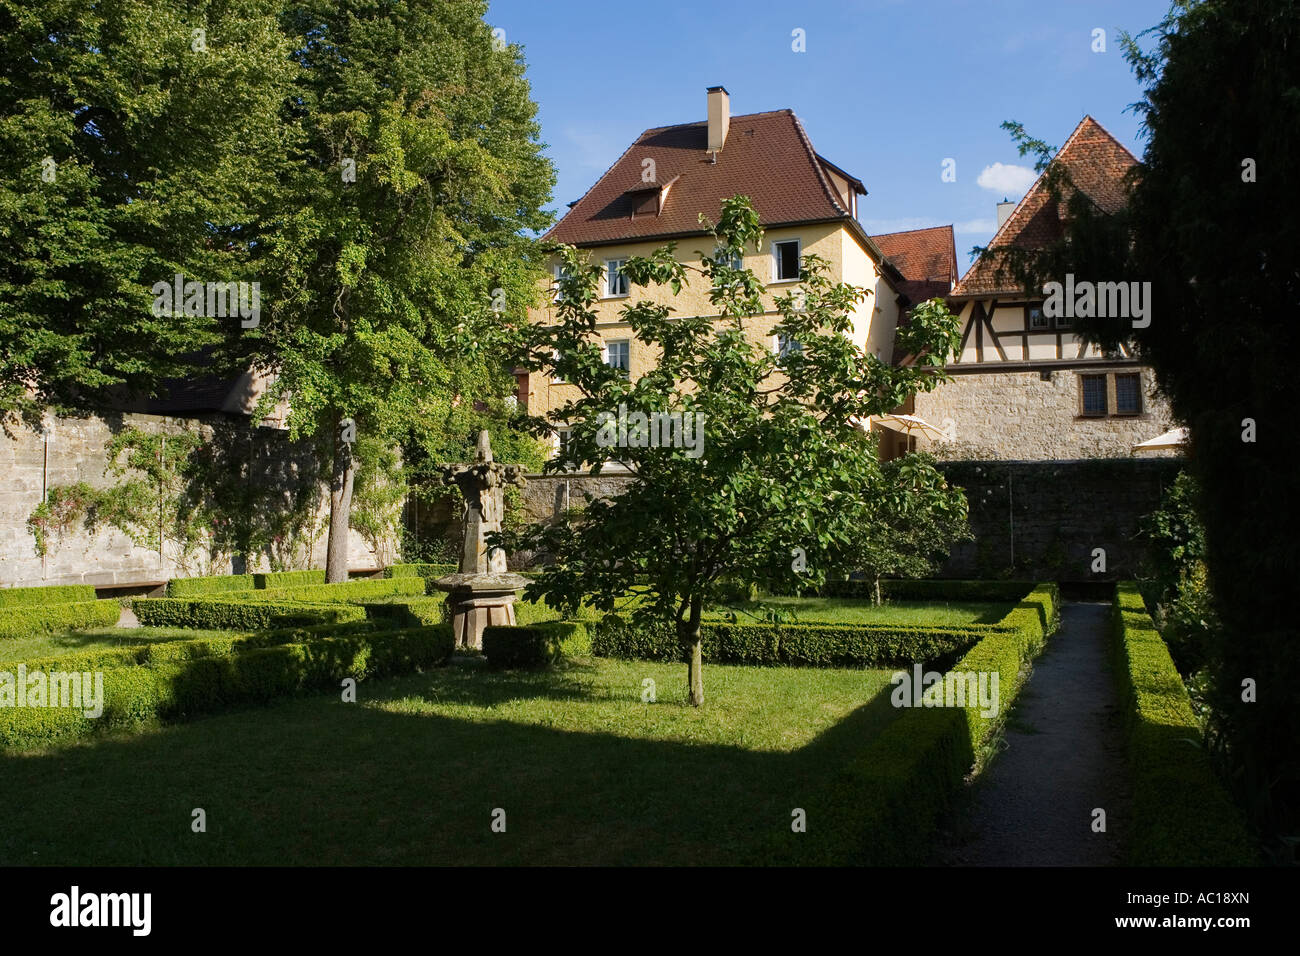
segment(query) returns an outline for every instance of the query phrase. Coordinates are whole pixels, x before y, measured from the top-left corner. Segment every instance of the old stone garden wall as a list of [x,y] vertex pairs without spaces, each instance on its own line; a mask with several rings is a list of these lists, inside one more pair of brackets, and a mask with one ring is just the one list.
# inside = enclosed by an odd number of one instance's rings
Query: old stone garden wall
[[[946,577],[969,578],[1013,577],[1072,582],[1131,579],[1140,569],[1146,549],[1138,535],[1140,519],[1158,507],[1162,496],[1182,467],[1180,458],[1115,459],[1039,462],[963,461],[940,464],[950,482],[965,489],[975,541],[957,545],[941,574]],[[1105,572],[1094,572],[1095,548],[1105,552]]]
[[[105,588],[140,586],[177,576],[270,570],[270,554],[263,554],[251,568],[224,555],[192,554],[183,560],[165,540],[162,550],[139,546],[114,526],[103,524],[92,533],[79,521],[63,535],[50,537],[47,556],[40,556],[27,523],[47,487],[83,482],[98,490],[113,484],[113,477],[106,475],[105,446],[114,434],[133,427],[147,433],[173,435],[185,430],[197,431],[208,442],[238,442],[242,473],[230,478],[251,483],[250,507],[274,514],[285,509],[296,496],[307,496],[309,529],[277,544],[279,563],[294,567],[324,567],[328,505],[323,488],[313,488],[306,476],[313,472],[302,449],[292,447],[283,433],[273,429],[253,428],[220,415],[197,420],[131,413],[106,417],[59,419],[52,421],[47,440],[27,427],[10,425],[9,434],[0,434],[0,586],[86,583]],[[349,563],[352,570],[374,568],[392,559],[392,549],[384,544],[379,555],[354,530],[349,541]]]
[[[1136,574],[1146,549],[1138,536],[1139,520],[1157,508],[1164,490],[1172,483],[1182,464],[1178,458],[1114,458],[1066,461],[953,461],[940,463],[949,481],[966,489],[974,541],[958,545],[939,576],[954,578],[1024,578],[1073,582],[1122,579]],[[577,507],[585,496],[619,495],[631,480],[625,475],[530,475],[522,497],[529,521],[547,520],[563,509],[566,500]],[[1105,550],[1105,572],[1093,572],[1095,548]]]

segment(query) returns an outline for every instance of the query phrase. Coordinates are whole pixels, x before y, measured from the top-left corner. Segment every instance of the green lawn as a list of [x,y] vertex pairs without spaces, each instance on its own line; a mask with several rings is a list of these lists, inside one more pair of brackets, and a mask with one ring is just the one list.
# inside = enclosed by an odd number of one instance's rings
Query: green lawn
[[[745,614],[761,616],[764,606],[774,606],[790,612],[792,622],[819,622],[865,624],[914,624],[940,626],[997,623],[1012,609],[1014,603],[918,601],[898,601],[875,606],[868,600],[798,597],[768,597],[754,603],[740,606],[737,610],[739,621],[751,619]],[[706,616],[716,617],[725,612],[715,611]]]
[[[480,659],[458,658],[450,667],[390,680],[363,682],[358,704],[345,704],[333,695],[315,696],[173,726],[0,757],[0,803],[6,814],[0,833],[0,864],[720,864],[762,861],[776,842],[790,846],[791,809],[806,809],[810,834],[827,819],[817,809],[825,783],[899,712],[889,705],[888,671],[705,666],[705,707],[695,710],[681,703],[685,666],[580,658],[559,670],[538,673],[489,671]],[[191,811],[198,806],[207,811],[208,833],[191,833]],[[498,806],[507,813],[507,833],[490,832],[491,813]],[[640,701],[645,678],[656,681],[657,703]]]
[[135,646],[156,642],[229,636],[242,632],[172,628],[134,628],[102,627],[22,638],[0,638],[0,663],[15,663],[19,661],[60,656],[90,649]]

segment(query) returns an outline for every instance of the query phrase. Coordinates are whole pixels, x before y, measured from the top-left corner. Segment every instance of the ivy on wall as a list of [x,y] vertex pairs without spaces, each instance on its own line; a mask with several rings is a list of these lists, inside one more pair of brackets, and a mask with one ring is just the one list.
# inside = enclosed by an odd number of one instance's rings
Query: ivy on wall
[[[106,474],[113,482],[98,490],[84,482],[52,486],[26,522],[38,556],[46,557],[56,549],[59,539],[80,524],[92,536],[108,526],[120,531],[135,545],[170,559],[186,574],[214,574],[234,560],[252,568],[265,561],[273,571],[307,568],[329,521],[317,451],[309,442],[290,443],[283,434],[220,423],[159,434],[131,426],[115,434],[105,446]],[[362,443],[356,451],[361,461],[352,525],[386,562],[397,534],[407,489],[398,452]]]

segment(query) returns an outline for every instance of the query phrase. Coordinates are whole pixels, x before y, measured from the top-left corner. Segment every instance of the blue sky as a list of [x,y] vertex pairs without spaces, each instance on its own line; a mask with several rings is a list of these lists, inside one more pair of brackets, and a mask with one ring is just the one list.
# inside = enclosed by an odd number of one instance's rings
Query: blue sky
[[[727,0],[657,0],[649,4],[615,0],[491,0],[487,22],[506,31],[506,41],[522,45],[547,152],[557,168],[556,211],[580,197],[645,128],[705,120],[705,88],[721,84],[730,92],[733,115],[790,107],[801,118],[818,153],[862,179],[869,193],[859,203],[859,218],[871,234],[950,223],[955,225],[959,267],[964,272],[972,245],[986,243],[994,231],[996,201],[1020,198],[1031,179],[1032,159],[1020,158],[1000,122],[1017,119],[1030,134],[1059,147],[1085,114],[1090,114],[1138,156],[1142,153],[1138,118],[1127,108],[1141,93],[1119,49],[1119,31],[1139,32],[1158,23],[1168,8],[1168,0],[805,0],[801,3]],[[956,182],[940,180],[944,159],[955,159]],[[1105,53],[1092,52],[1096,28],[1105,30]],[[796,28],[804,32],[805,53],[792,50]]]

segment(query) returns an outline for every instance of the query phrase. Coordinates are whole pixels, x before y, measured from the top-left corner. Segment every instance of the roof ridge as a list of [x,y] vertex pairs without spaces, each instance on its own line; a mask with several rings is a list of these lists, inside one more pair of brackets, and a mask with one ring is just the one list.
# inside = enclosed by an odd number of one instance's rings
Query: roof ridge
[[[665,130],[707,125],[708,120],[707,119],[671,124],[667,124],[657,127],[645,129],[638,140],[651,133],[661,132]],[[789,108],[776,109],[778,110],[763,111],[747,114],[738,114],[730,117],[730,122],[758,117],[771,117],[783,114],[789,114],[793,115],[793,111]]]
[[918,227],[911,229],[875,234],[872,238],[877,238],[881,236],[887,236],[902,235],[915,232],[927,231],[937,229],[942,229],[955,230],[952,223],[926,227]]
[[820,161],[808,135],[801,121],[793,111],[787,111],[806,151],[809,162],[817,176],[826,197],[831,203],[833,208],[839,211],[842,215],[849,216],[850,212],[841,205],[825,174],[825,170]]

